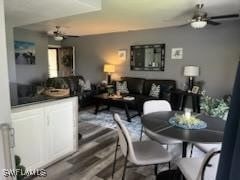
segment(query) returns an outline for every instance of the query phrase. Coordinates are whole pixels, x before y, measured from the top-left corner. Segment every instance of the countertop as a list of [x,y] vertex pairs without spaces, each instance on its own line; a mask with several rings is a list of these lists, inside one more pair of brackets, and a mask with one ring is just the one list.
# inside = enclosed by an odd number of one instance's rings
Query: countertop
[[72,95],[71,95],[63,97],[58,97],[58,98],[42,95],[37,95],[39,96],[27,97],[14,97],[16,98],[11,97],[11,106],[12,108],[16,108],[20,107],[27,106],[35,104],[47,102],[59,100],[72,97],[76,97]]

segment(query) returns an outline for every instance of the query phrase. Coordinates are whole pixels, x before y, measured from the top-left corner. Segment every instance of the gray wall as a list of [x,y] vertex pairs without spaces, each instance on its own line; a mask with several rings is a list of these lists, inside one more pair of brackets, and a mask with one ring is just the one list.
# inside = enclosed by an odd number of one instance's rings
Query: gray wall
[[[231,91],[240,54],[240,21],[228,21],[219,26],[209,26],[203,29],[196,30],[188,26],[182,27],[165,28],[148,30],[113,33],[99,35],[85,36],[77,38],[72,38],[64,40],[62,44],[64,46],[76,46],[76,72],[85,76],[86,79],[89,79],[93,82],[97,82],[102,80],[106,77],[103,72],[103,64],[107,62],[108,63],[116,64],[116,73],[113,74],[113,78],[117,79],[121,76],[129,76],[150,78],[163,79],[176,79],[180,88],[181,88],[185,81],[185,77],[183,77],[183,67],[186,65],[195,65],[200,66],[200,76],[196,79],[205,81],[205,88],[208,94],[213,96],[217,96],[231,93]],[[151,44],[153,43],[166,43],[166,67],[164,72],[139,72],[130,70],[129,49],[131,45],[144,44]],[[171,48],[176,48],[181,46],[184,50],[184,60],[172,60],[170,56]],[[121,62],[117,56],[117,51],[120,49],[127,49],[127,59],[125,62]]]
[[16,65],[16,79],[17,83],[24,84],[28,84],[32,82],[40,80],[41,81],[47,79],[48,75],[48,36],[42,33],[34,32],[19,28],[15,28],[14,31],[14,40],[24,41],[31,42],[35,43],[36,59],[36,64],[34,65]]

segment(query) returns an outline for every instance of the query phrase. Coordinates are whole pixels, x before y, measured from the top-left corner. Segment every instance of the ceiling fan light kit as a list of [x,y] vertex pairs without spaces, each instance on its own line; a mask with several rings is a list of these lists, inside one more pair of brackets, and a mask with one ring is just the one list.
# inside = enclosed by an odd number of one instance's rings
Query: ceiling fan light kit
[[195,21],[192,21],[191,23],[191,27],[195,28],[196,29],[204,28],[207,24],[207,21],[199,20]]
[[63,37],[61,36],[54,36],[54,40],[57,41],[62,41],[63,39]]
[[190,23],[191,27],[196,28],[194,29],[199,29],[203,28],[209,24],[210,25],[214,25],[214,26],[222,24],[219,22],[214,21],[216,18],[216,20],[221,19],[238,18],[239,16],[239,14],[233,14],[221,15],[217,16],[209,17],[207,12],[203,11],[204,4],[197,4],[195,7],[195,11]]

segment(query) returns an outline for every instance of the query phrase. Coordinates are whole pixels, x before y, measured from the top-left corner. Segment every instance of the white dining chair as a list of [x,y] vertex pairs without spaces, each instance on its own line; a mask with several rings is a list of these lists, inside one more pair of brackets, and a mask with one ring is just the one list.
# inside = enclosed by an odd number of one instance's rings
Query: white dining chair
[[206,153],[205,157],[201,158],[182,158],[176,161],[176,164],[182,173],[186,180],[215,180],[215,178],[217,170],[219,157],[220,151],[217,149],[213,148],[208,152]]
[[[172,110],[171,106],[169,102],[165,100],[149,100],[151,101],[146,101],[143,106],[143,114],[145,115],[151,113],[163,111],[170,111]],[[156,141],[160,143],[160,144],[164,144],[166,145],[182,143],[183,142],[172,138],[164,137],[166,136],[157,135],[149,130],[148,129],[144,129],[144,128],[142,125],[140,137],[140,141],[142,141],[142,136],[143,132],[151,139]]]
[[210,151],[210,150],[214,148],[214,149],[221,150],[222,146],[222,143],[213,143],[209,144],[203,143],[192,143],[190,155],[191,158],[192,156],[194,147],[198,148],[198,149],[204,153],[206,153]]
[[[122,179],[124,180],[126,171],[126,168],[137,166],[155,165],[155,174],[157,177],[157,165],[160,164],[169,163],[172,159],[172,155],[168,152],[158,143],[154,141],[148,140],[149,141],[136,142],[132,142],[130,135],[127,129],[120,118],[118,114],[114,114],[114,119],[117,125],[118,138],[117,141],[115,152],[114,161],[113,165],[112,178],[114,177],[116,161],[118,146],[120,146],[122,152],[125,158]],[[127,163],[129,162],[135,165],[132,166],[128,166]]]

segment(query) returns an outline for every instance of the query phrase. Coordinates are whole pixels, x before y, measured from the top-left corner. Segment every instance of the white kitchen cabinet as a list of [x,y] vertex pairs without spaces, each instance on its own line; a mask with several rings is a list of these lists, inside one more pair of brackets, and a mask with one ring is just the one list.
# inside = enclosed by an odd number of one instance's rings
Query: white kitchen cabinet
[[46,108],[47,118],[47,131],[48,139],[46,139],[48,143],[48,151],[47,156],[48,154],[48,160],[51,161],[60,157],[72,151],[73,149],[74,140],[73,135],[73,125],[74,127],[73,118],[73,106],[72,102],[67,102],[67,103],[56,105]]
[[77,102],[77,98],[65,98],[67,99],[58,100],[16,108],[12,109],[12,125],[15,130],[15,139],[16,145],[14,149],[15,153],[21,157],[22,163],[26,168],[31,169],[39,168],[44,167],[49,165],[57,160],[62,158],[69,154],[73,153],[77,148],[77,139],[78,135],[77,124],[78,119]]
[[22,160],[22,164],[26,167],[33,169],[44,165],[44,157],[45,155],[44,150],[45,146],[45,142],[43,134],[44,128],[44,112],[43,108],[39,108],[41,109],[36,109],[12,114],[12,123],[13,127],[15,130],[15,153],[20,156]]

